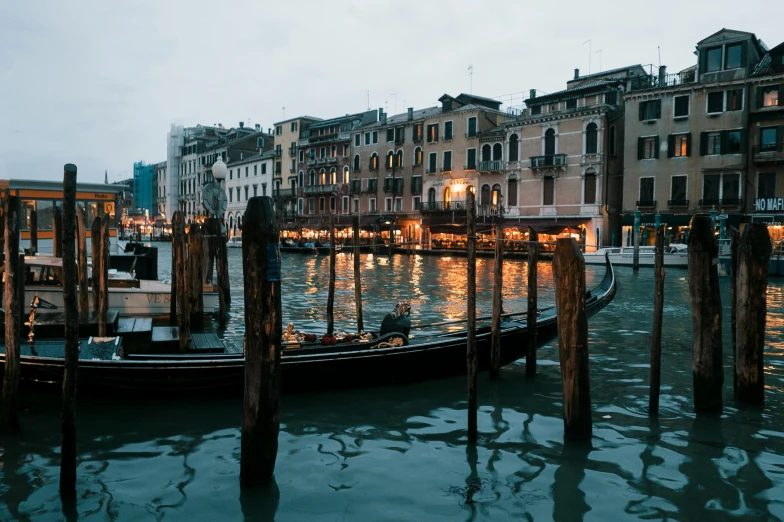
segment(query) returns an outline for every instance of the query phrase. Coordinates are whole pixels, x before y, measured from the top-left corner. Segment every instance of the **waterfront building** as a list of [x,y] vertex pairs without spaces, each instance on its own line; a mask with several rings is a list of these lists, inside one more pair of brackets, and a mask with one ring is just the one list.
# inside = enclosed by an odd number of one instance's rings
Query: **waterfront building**
[[[246,155],[242,152],[237,160],[232,161],[227,165],[228,175],[224,181],[224,185],[227,197],[227,207],[224,217],[228,238],[241,233],[242,220],[249,198],[257,196],[271,196],[273,189],[273,166],[277,157],[274,149],[264,146],[264,143],[260,143],[261,147],[256,153]],[[271,143],[271,138],[261,138]]]
[[[634,222],[634,209],[642,211],[642,243],[653,244],[653,225],[658,221],[666,226],[670,240],[685,239],[685,229],[693,215],[716,212],[725,231],[727,225],[739,226],[748,207],[747,193],[755,184],[749,153],[749,121],[750,105],[757,105],[756,94],[765,92],[768,81],[751,76],[766,54],[766,48],[753,33],[723,29],[697,43],[697,64],[675,74],[667,74],[666,67],[660,67],[656,73],[630,79],[624,99],[626,117],[625,122],[623,210],[623,234],[626,241]],[[778,111],[759,107],[757,118],[767,118]]]
[[273,174],[272,195],[275,200],[276,210],[286,217],[296,216],[297,206],[297,177],[298,169],[304,168],[305,163],[304,150],[299,149],[299,139],[308,137],[308,128],[311,123],[320,121],[322,119],[309,116],[302,116],[275,123],[273,136],[275,160]]
[[145,164],[142,160],[133,164],[133,196],[135,208],[144,212],[151,217],[155,214],[156,207],[154,203],[157,186],[157,172],[155,164]]
[[166,207],[166,194],[167,182],[166,178],[167,166],[167,162],[163,161],[155,164],[156,188],[155,206],[154,214],[157,221],[165,222],[167,218]]

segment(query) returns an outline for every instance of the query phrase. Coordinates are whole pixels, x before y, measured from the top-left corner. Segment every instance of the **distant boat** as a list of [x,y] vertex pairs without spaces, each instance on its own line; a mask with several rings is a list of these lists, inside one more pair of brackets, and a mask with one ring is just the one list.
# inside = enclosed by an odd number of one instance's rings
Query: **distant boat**
[[[634,247],[601,247],[596,252],[584,253],[585,264],[605,264],[605,255],[614,266],[633,266]],[[688,268],[688,258],[687,245],[683,244],[672,244],[664,249],[664,265],[669,267]],[[639,249],[639,266],[654,266],[655,246],[641,246]]]
[[242,248],[242,236],[240,235],[235,235],[227,240],[227,248]]

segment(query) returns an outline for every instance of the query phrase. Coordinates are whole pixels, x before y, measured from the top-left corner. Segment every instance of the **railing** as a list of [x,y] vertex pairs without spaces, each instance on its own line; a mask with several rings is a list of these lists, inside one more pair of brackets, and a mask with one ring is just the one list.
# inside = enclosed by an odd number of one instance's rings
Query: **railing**
[[328,164],[332,164],[337,163],[337,157],[329,157],[328,156],[327,161]]
[[566,154],[552,154],[554,155],[549,155],[530,157],[529,164],[530,168],[539,168],[549,166],[566,166]]
[[656,207],[656,200],[637,200],[636,202],[636,206],[639,207]]
[[446,202],[441,201],[437,202],[421,202],[421,212],[441,212],[464,211],[466,210],[466,201],[454,201]]
[[466,138],[470,138],[477,137],[477,131],[472,131],[474,132],[466,132],[465,134]]
[[714,206],[738,206],[742,204],[742,200],[738,198],[724,198],[720,199],[699,199],[699,206],[703,207]]
[[283,197],[283,198],[296,196],[296,192],[295,189],[294,189],[288,188],[290,189],[274,189],[273,192],[273,197]]
[[275,149],[275,156],[276,158],[280,158],[282,155],[282,150],[280,149]]
[[338,135],[338,139],[342,140],[345,139],[350,139],[351,135],[351,132],[349,131],[341,131]]
[[303,187],[305,194],[316,194],[337,193],[338,187],[339,186],[331,184],[329,185],[315,185],[307,186]]
[[784,143],[780,142],[771,144],[755,145],[753,148],[754,161],[779,161],[784,160]]
[[329,134],[311,136],[308,138],[311,143],[316,143],[320,142],[333,140],[339,137],[337,133],[331,133]]
[[300,138],[298,141],[298,145],[301,147],[306,146],[309,144],[309,139],[307,138]]
[[289,148],[288,151],[290,156],[296,156],[297,152],[297,149],[296,145],[292,144]]
[[292,168],[290,168],[290,174],[294,174],[296,173],[296,169]]
[[682,208],[688,208],[689,204],[689,200],[668,200],[668,207],[673,208],[679,207]]
[[477,210],[477,215],[480,217],[485,217],[502,216],[506,213],[504,208],[500,205],[478,205]]
[[443,141],[449,141],[453,140],[453,135],[444,135],[442,138]]
[[506,170],[505,162],[502,160],[494,160],[490,161],[479,161],[479,172],[501,172]]
[[422,135],[416,136],[418,135],[414,135],[413,138],[413,142],[416,143],[420,143],[423,141],[423,137]]
[[687,71],[689,72],[661,75],[649,75],[632,77],[630,81],[630,90],[642,90],[646,89],[670,87],[686,84],[695,83],[696,79],[695,71]]

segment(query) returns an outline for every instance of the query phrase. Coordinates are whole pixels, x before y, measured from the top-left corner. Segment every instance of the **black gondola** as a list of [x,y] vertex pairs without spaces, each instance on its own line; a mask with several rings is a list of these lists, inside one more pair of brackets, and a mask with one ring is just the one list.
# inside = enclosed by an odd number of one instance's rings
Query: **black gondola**
[[[296,348],[284,347],[282,357],[283,385],[286,390],[320,389],[410,382],[464,374],[466,370],[466,330],[409,338],[401,333],[393,332],[378,336],[370,342],[353,342],[327,346],[317,343],[305,343]],[[119,358],[116,353],[97,354],[80,352],[78,376],[80,392],[87,390],[113,391],[128,394],[192,392],[242,391],[244,379],[244,358],[242,352],[207,355],[186,354],[166,355],[127,355]],[[63,375],[62,342],[41,341],[36,343],[37,356],[31,353],[29,345],[22,344],[21,375],[24,382],[51,383],[57,391]],[[508,318],[502,322],[501,364],[506,365],[526,355],[527,348],[527,326],[525,321]],[[606,272],[601,283],[586,294],[586,308],[589,316],[598,312],[614,298],[616,283],[613,267],[607,261]],[[551,307],[540,312],[537,322],[540,347],[557,336],[556,309]],[[491,335],[490,326],[476,328],[480,370],[486,370],[489,365]],[[5,363],[5,348],[0,346],[0,363]]]

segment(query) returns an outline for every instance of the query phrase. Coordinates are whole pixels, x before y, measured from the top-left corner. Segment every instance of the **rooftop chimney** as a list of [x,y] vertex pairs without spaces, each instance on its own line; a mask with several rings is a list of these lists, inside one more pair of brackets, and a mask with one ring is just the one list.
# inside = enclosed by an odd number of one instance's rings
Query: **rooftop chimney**
[[268,128],[268,134],[272,134],[272,128]]
[[666,82],[667,68],[667,67],[663,65],[659,67],[659,79],[660,87],[664,86]]
[[413,119],[413,111],[414,111],[413,107],[409,107],[411,108],[408,108],[408,115],[407,117],[408,121],[412,121]]
[[260,132],[261,130],[261,128],[260,124],[255,124],[255,130],[256,132]]
[[574,78],[575,80],[579,78],[579,68],[575,68],[574,71]]
[[379,120],[381,124],[386,124],[387,122],[387,115],[383,110],[382,108],[379,108]]
[[529,98],[536,98],[536,89],[530,89],[529,94]]
[[245,122],[241,121],[239,123],[240,128],[244,128],[244,123]]
[[383,108],[379,108],[378,111],[378,121],[381,121],[383,114]]

